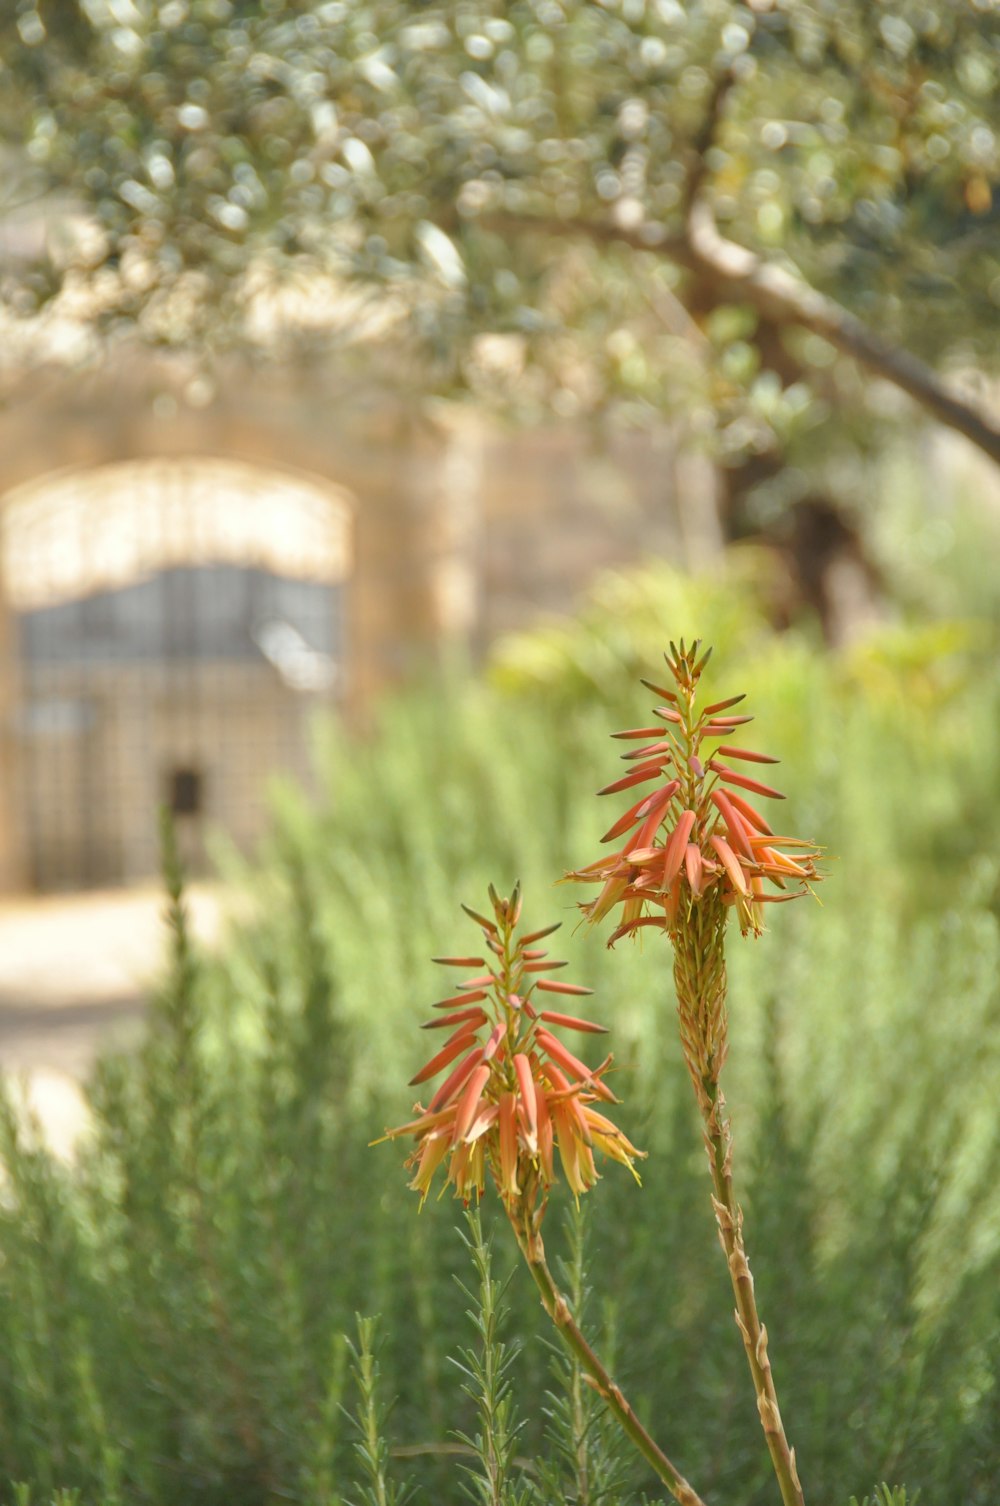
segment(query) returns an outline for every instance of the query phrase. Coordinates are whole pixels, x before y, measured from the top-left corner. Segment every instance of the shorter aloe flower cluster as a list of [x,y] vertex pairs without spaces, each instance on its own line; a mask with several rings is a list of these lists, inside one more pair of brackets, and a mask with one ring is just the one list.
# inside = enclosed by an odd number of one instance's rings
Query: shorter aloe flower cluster
[[418,1102],[413,1120],[386,1132],[386,1139],[412,1135],[418,1143],[407,1164],[415,1169],[411,1186],[425,1198],[438,1167],[446,1166],[446,1180],[464,1200],[482,1193],[489,1170],[508,1209],[534,1207],[540,1193],[544,1200],[555,1177],[554,1153],[557,1146],[567,1183],[577,1196],[597,1181],[594,1148],[634,1170],[634,1159],[642,1154],[594,1104],[618,1102],[605,1080],[612,1056],[591,1070],[553,1032],[553,1028],[596,1034],[606,1029],[588,1020],[542,1007],[542,995],[585,996],[591,989],[545,976],[566,964],[550,960],[535,944],[559,928],[557,924],[516,938],[521,906],[519,890],[506,900],[489,887],[494,921],[462,906],[481,929],[489,956],[438,957],[439,965],[481,970],[433,1007],[443,1013],[425,1023],[424,1029],[451,1029],[448,1040],[410,1081],[414,1087],[450,1069],[425,1108]]
[[673,688],[642,681],[663,703],[652,711],[661,724],[627,729],[612,736],[644,745],[621,756],[637,766],[598,792],[602,797],[653,782],[655,786],[614,822],[601,841],[607,843],[625,837],[622,847],[567,877],[603,885],[596,899],[581,906],[589,920],[596,923],[621,904],[621,919],[608,944],[650,925],[673,934],[692,903],[710,895],[735,908],[743,935],[763,930],[763,905],[797,898],[817,876],[815,845],[797,838],[777,835],[762,814],[746,797],[746,792],[765,799],[785,799],[777,789],[732,767],[732,763],[773,764],[779,760],[729,742],[739,728],[754,719],[731,711],[746,698],[741,694],[695,709],[697,686],[711,650],[698,659],[699,641],[686,648],[683,642],[664,656],[674,682]]

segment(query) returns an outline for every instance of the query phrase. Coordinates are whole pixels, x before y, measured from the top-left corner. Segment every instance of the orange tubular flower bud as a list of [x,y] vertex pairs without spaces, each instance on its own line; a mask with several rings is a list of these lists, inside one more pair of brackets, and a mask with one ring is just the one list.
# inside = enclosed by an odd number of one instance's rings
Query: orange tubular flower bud
[[697,818],[695,811],[688,809],[683,812],[667,844],[662,886],[669,887],[679,871],[691,832]]
[[603,796],[621,791],[658,776],[661,771],[661,764],[659,762],[640,766],[626,776],[611,783],[597,792],[599,796]]
[[539,979],[534,986],[540,990],[566,995],[579,996],[589,996],[593,994],[593,990],[584,986],[563,982],[559,980]]
[[482,1047],[477,1046],[454,1070],[440,1087],[431,1099],[428,1112],[432,1113],[448,1104],[457,1093],[472,1071],[482,1059],[483,1053]]
[[453,1140],[457,1143],[463,1139],[471,1126],[485,1086],[491,1075],[489,1064],[483,1061],[472,1073],[457,1104]]
[[427,1080],[452,1061],[473,1043],[475,1036],[475,1028],[470,1025],[463,1028],[461,1034],[451,1040],[410,1079],[409,1086],[416,1086]]
[[780,760],[772,756],[753,751],[726,745],[721,745],[717,750],[718,754],[741,760],[765,764],[778,764]]
[[738,859],[723,837],[713,835],[710,839],[711,844],[718,854],[727,873],[734,887],[740,895],[745,895],[748,891],[747,881]]
[[768,798],[779,799],[785,799],[784,794],[773,788],[729,768],[713,759],[709,761],[708,767],[718,774],[725,782],[736,785]]
[[608,1033],[607,1027],[581,1018],[553,1011],[544,1010],[539,1013],[538,1018],[548,1023],[585,1033],[593,1033],[604,1034]]
[[693,894],[697,897],[701,893],[703,877],[703,861],[701,852],[697,844],[689,843],[685,852],[685,865],[688,881]]
[[500,1181],[500,1194],[506,1201],[520,1192],[517,1179],[518,1161],[516,1099],[512,1093],[505,1093],[500,1102],[499,1115],[499,1145],[501,1176]]

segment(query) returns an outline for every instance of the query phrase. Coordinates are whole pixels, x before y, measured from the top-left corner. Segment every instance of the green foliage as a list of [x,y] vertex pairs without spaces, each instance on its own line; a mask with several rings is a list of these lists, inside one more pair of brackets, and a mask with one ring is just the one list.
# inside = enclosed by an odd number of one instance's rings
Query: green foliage
[[[617,413],[633,424],[676,412],[733,467],[787,455],[811,474],[846,412],[864,435],[872,431],[856,372],[833,372],[833,349],[818,335],[785,330],[686,263],[685,212],[693,183],[727,234],[766,257],[789,261],[887,337],[903,338],[937,363],[993,364],[1000,272],[994,228],[1000,171],[997,19],[987,4],[804,0],[747,6],[738,0],[623,0],[602,4],[520,0],[497,11],[492,5],[241,0],[144,0],[126,7],[103,0],[21,0],[0,18],[0,131],[23,151],[18,197],[57,187],[91,208],[105,236],[93,318],[105,328],[204,351],[261,339],[260,307],[278,308],[281,349],[337,348],[341,364],[361,345],[381,377],[503,404],[523,416]],[[317,330],[311,314],[298,322],[303,287],[322,287],[335,305],[352,278],[378,285],[378,305]],[[60,268],[10,270],[3,293],[16,314],[33,312],[60,288]],[[614,233],[645,227],[640,249],[627,250]],[[713,117],[721,77],[731,81],[719,119]],[[541,233],[518,224],[528,214],[544,224]]]
[[[582,1453],[593,1506],[638,1500],[653,1484],[632,1459],[610,1456],[600,1408],[539,1337],[539,1305],[501,1231],[493,1247],[489,1297],[472,1308],[494,1338],[461,1361],[476,1379],[471,1398],[450,1359],[470,1347],[452,1276],[459,1250],[451,1204],[429,1202],[419,1215],[394,1148],[367,1144],[406,1110],[405,1082],[422,1056],[415,1028],[438,989],[428,958],[465,932],[457,901],[522,875],[534,913],[572,918],[572,897],[547,887],[562,867],[590,859],[609,818],[589,793],[608,780],[614,749],[605,734],[646,714],[635,675],[652,673],[664,637],[699,631],[725,651],[719,696],[748,688],[767,748],[781,754],[792,825],[829,843],[836,856],[820,907],[788,906],[761,942],[732,948],[730,1103],[736,1124],[749,1251],[791,1441],[815,1499],[861,1499],[873,1476],[906,1480],[929,1500],[994,1506],[1000,1459],[1000,1194],[997,1187],[998,761],[1000,686],[987,628],[897,624],[859,648],[828,658],[802,636],[767,632],[755,574],[692,582],[652,569],[604,585],[580,623],[508,647],[490,685],[438,685],[393,701],[366,744],[329,730],[320,805],[283,790],[267,860],[246,876],[254,918],[212,959],[191,942],[176,869],[167,863],[173,954],[140,1054],[103,1060],[91,1089],[94,1130],[72,1169],[54,1161],[7,1091],[0,1103],[0,1349],[0,1457],[7,1480],[29,1481],[37,1501],[76,1489],[82,1506],[262,1506],[283,1499],[333,1506],[372,1490],[342,1415],[353,1313],[381,1312],[380,1394],[396,1397],[390,1442],[367,1401],[366,1446],[389,1491],[393,1448],[405,1452],[417,1491],[443,1506],[462,1500],[463,1477],[441,1446],[457,1435],[487,1441],[481,1398],[529,1397],[516,1450],[540,1469],[511,1490],[537,1488],[548,1506],[584,1501]],[[596,985],[595,1013],[612,1026],[623,1129],[649,1152],[641,1188],[609,1175],[591,1197],[585,1266],[579,1229],[560,1234],[566,1200],[554,1197],[545,1228],[575,1303],[611,1343],[619,1380],[711,1505],[762,1506],[774,1497],[704,1189],[694,1110],[675,1044],[669,962],[650,944],[607,955],[596,938],[566,927],[570,976]],[[589,1285],[613,1306],[583,1302]],[[498,1292],[510,1313],[496,1333]]]
[[[884,1483],[880,1486],[876,1486],[871,1496],[866,1495],[860,1506],[915,1506],[920,1493],[908,1496],[905,1487],[891,1488]],[[857,1498],[852,1496],[850,1506],[859,1506]]]
[[349,1346],[353,1374],[359,1399],[355,1424],[358,1435],[354,1445],[362,1481],[360,1500],[348,1506],[404,1506],[409,1494],[406,1488],[398,1488],[388,1474],[389,1450],[384,1431],[387,1414],[380,1397],[380,1369],[375,1347],[376,1327],[374,1319],[359,1316],[357,1320],[358,1332],[358,1347]]
[[[550,1506],[571,1502],[576,1506],[616,1506],[628,1499],[627,1486],[629,1472],[623,1435],[584,1377],[579,1362],[560,1345],[552,1343],[552,1387],[548,1392],[548,1436],[554,1457],[543,1465],[542,1476]],[[574,1205],[568,1212],[568,1250],[560,1265],[559,1279],[577,1321],[586,1326],[591,1300],[586,1245],[587,1203]],[[614,1329],[614,1302],[605,1297],[603,1330],[599,1347],[603,1362],[613,1369],[617,1359]]]
[[537,1498],[530,1482],[525,1481],[514,1450],[525,1423],[520,1422],[512,1372],[519,1345],[507,1343],[500,1335],[507,1315],[504,1284],[493,1278],[490,1241],[484,1238],[479,1211],[467,1212],[468,1234],[462,1236],[478,1279],[475,1291],[469,1289],[456,1277],[459,1287],[472,1306],[466,1312],[476,1331],[479,1344],[463,1348],[454,1361],[462,1377],[462,1389],[476,1407],[479,1428],[473,1437],[458,1433],[459,1440],[478,1461],[478,1467],[466,1469],[468,1498],[479,1506],[527,1506]]

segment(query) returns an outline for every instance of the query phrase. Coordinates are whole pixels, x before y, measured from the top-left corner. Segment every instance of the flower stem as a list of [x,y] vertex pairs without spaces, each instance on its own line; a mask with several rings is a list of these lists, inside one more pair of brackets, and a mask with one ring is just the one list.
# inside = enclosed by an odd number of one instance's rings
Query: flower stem
[[724,951],[725,911],[721,902],[692,905],[686,920],[674,935],[675,957],[674,972],[682,1046],[702,1118],[712,1179],[714,1211],[736,1301],[736,1320],[745,1346],[765,1438],[785,1506],[805,1506],[793,1450],[788,1443],[782,1423],[767,1347],[767,1332],[757,1313],[753,1281],[742,1236],[743,1216],[735,1195],[732,1172],[733,1138],[720,1079],[727,1048],[726,992],[727,984]]
[[576,1323],[568,1300],[558,1287],[548,1266],[536,1216],[527,1215],[520,1224],[514,1210],[510,1209],[511,1223],[520,1248],[541,1296],[542,1304],[553,1323],[559,1336],[637,1449],[680,1506],[705,1506],[704,1501],[661,1449],[640,1421],[621,1389],[613,1380]]
[[747,1258],[742,1235],[742,1212],[735,1198],[732,1174],[733,1141],[724,1096],[717,1082],[706,1081],[704,1087],[709,1109],[703,1113],[714,1191],[713,1204],[736,1302],[736,1319],[745,1347],[755,1390],[759,1415],[785,1506],[804,1506],[804,1498],[796,1467],[794,1449],[789,1446],[782,1423],[767,1346],[767,1330],[760,1320],[755,1300],[753,1279]]

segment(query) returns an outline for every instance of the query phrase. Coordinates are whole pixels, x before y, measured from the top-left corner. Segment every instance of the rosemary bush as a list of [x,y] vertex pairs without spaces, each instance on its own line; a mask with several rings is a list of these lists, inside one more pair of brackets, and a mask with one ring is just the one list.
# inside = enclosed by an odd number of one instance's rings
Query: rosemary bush
[[[436,995],[428,957],[454,929],[457,896],[480,893],[491,876],[523,877],[544,920],[547,883],[589,850],[601,827],[588,794],[607,778],[606,732],[620,723],[630,679],[645,670],[678,619],[698,620],[786,758],[789,805],[837,856],[820,916],[782,912],[783,925],[730,958],[734,1045],[728,1099],[739,1129],[753,1264],[779,1365],[783,1408],[815,1500],[893,1500],[874,1481],[902,1481],[924,1501],[994,1506],[1000,1466],[1000,1204],[996,1187],[998,1007],[997,735],[1000,689],[990,640],[946,623],[888,630],[863,649],[830,660],[799,637],[771,638],[754,610],[752,586],[685,582],[654,571],[607,583],[580,623],[507,645],[489,686],[431,686],[390,704],[364,756],[330,730],[321,759],[327,790],[317,809],[289,787],[276,793],[274,839],[250,881],[258,916],[213,959],[191,949],[176,867],[167,865],[175,950],[140,1054],[103,1060],[90,1087],[95,1132],[71,1169],[56,1163],[5,1093],[0,1110],[0,1346],[0,1500],[86,1506],[173,1502],[347,1506],[377,1487],[359,1471],[351,1353],[356,1313],[381,1314],[380,1395],[396,1402],[383,1425],[385,1485],[446,1506],[465,1498],[450,1446],[483,1432],[453,1359],[469,1346],[468,1322],[454,1288],[457,1205],[430,1200],[418,1219],[401,1194],[395,1157],[366,1145],[400,1114],[397,1082],[414,1068],[413,1013]],[[590,1327],[613,1327],[617,1369],[644,1417],[670,1416],[690,1475],[712,1506],[765,1506],[774,1493],[734,1356],[727,1281],[704,1200],[689,1088],[639,954],[568,934],[563,955],[598,990],[627,1088],[626,1133],[648,1151],[641,1190],[608,1175],[589,1209],[586,1259],[615,1313],[590,1310]],[[581,1430],[595,1443],[593,1504],[616,1506],[655,1488],[649,1473],[610,1449],[591,1413],[573,1420],[574,1375],[553,1365],[533,1291],[498,1238],[492,1262],[509,1310],[501,1336],[518,1417],[517,1456],[535,1464],[515,1485],[549,1504],[585,1499],[567,1461]],[[579,1237],[554,1194],[551,1238],[583,1286]],[[649,1312],[671,1311],[669,1343],[650,1333]]]

